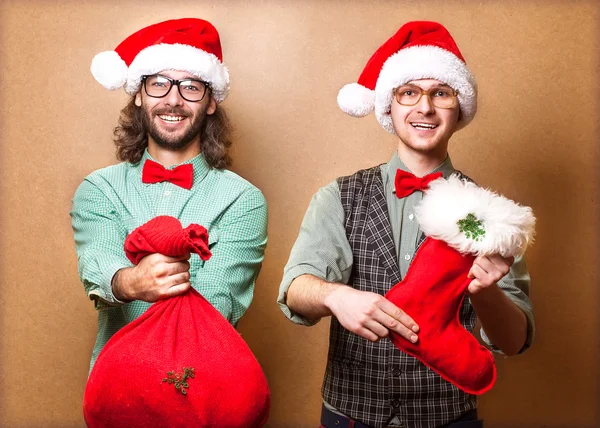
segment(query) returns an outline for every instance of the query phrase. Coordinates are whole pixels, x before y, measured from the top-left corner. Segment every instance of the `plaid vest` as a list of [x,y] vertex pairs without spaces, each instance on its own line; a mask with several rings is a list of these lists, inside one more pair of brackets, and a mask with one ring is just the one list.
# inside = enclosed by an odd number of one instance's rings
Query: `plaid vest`
[[[383,427],[396,415],[407,428],[434,428],[448,423],[460,417],[464,412],[476,408],[476,396],[464,393],[413,357],[400,351],[387,338],[374,343],[360,337],[343,328],[333,316],[331,320],[328,360],[322,391],[324,400],[342,413],[372,427]],[[353,288],[383,295],[401,279],[381,175],[380,166],[337,179],[344,209],[346,234],[354,255],[353,268],[349,283]],[[461,323],[470,331],[474,329],[476,316],[468,298],[465,298],[460,315]]]

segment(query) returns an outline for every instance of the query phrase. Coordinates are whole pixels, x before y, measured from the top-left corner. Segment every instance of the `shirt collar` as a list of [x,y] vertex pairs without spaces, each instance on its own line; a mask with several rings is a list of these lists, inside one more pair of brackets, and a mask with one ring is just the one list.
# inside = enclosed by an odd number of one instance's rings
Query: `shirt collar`
[[[394,182],[397,169],[400,169],[404,171],[411,172],[402,161],[399,157],[396,149],[393,154],[392,157],[383,170],[383,179],[385,187],[391,186],[394,193],[395,191]],[[428,174],[438,172],[442,172],[444,178],[447,178],[455,172],[455,170],[450,159],[449,154],[442,163],[432,170],[427,173]]]
[[141,178],[143,166],[146,160],[151,160],[160,164],[167,169],[171,170],[175,168],[180,165],[187,164],[192,164],[194,173],[194,186],[202,181],[208,173],[210,169],[210,167],[202,154],[198,154],[198,155],[180,164],[166,167],[159,162],[155,159],[148,153],[148,149],[146,148],[140,161],[135,167],[138,171]]

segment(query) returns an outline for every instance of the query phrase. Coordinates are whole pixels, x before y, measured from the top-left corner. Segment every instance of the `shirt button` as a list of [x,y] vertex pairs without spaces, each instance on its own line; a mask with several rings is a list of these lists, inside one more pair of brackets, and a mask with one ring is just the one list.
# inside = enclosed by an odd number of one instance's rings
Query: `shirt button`
[[396,399],[392,401],[392,405],[395,409],[396,408],[400,407],[400,401]]
[[411,213],[408,217],[411,222],[414,218],[414,215],[412,214]]
[[398,376],[402,373],[400,369],[398,368],[394,368],[392,371],[392,373],[394,376]]
[[170,196],[171,195],[171,191],[168,190],[164,192],[165,197],[166,196]]
[[405,260],[407,261],[411,259],[411,255],[410,254],[406,254],[404,257]]

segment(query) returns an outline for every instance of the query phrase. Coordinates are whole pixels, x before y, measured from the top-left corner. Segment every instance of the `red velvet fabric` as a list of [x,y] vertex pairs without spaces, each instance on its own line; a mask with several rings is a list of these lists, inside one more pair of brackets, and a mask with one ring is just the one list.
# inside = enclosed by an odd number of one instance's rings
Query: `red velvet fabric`
[[133,264],[137,265],[143,257],[155,253],[176,257],[188,253],[197,253],[202,260],[208,260],[212,255],[208,247],[208,232],[204,227],[197,224],[191,224],[184,229],[178,219],[170,216],[158,216],[133,231],[125,240],[124,247],[126,255]]
[[418,250],[405,278],[391,289],[385,297],[410,315],[420,327],[418,342],[414,344],[396,333],[389,335],[392,342],[401,350],[417,358],[444,378],[466,392],[474,394],[481,394],[492,388],[496,378],[496,369],[494,359],[490,351],[480,345],[476,338],[460,324],[459,314],[470,280],[467,276],[475,256],[462,254],[448,246],[445,242],[428,237]]
[[222,49],[220,42],[219,35],[215,27],[207,21],[195,18],[184,18],[180,19],[169,20],[148,26],[139,30],[128,37],[117,46],[115,50],[129,68],[134,60],[141,51],[146,48],[154,45],[165,44],[171,45],[176,44],[187,45],[216,56],[221,64],[223,62]]
[[[192,288],[185,294],[155,303],[144,314],[115,333],[100,353],[87,382],[83,405],[84,417],[88,427],[168,428],[197,427],[228,427],[235,428],[260,427],[267,422],[270,404],[270,392],[262,369],[244,340],[222,315],[203,297]],[[191,226],[185,229],[191,233],[176,233],[175,221],[158,217],[130,233],[125,245],[130,260],[139,260],[153,249],[164,250],[175,256],[187,251],[201,251],[206,256],[206,231],[196,236],[199,229]]]
[[436,47],[449,52],[455,56],[464,63],[465,61],[456,43],[446,28],[437,22],[421,21],[413,21],[405,24],[373,54],[363,71],[358,80],[358,84],[374,91],[381,71],[385,63],[389,58],[400,50],[418,46],[427,46]]

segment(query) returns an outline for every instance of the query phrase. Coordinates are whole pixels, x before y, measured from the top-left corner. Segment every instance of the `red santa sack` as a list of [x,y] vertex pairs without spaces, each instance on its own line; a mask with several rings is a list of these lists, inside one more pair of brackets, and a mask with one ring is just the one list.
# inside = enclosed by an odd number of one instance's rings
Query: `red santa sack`
[[[270,392],[262,369],[244,340],[225,318],[203,297],[192,288],[185,294],[157,302],[141,316],[118,331],[107,343],[100,353],[87,382],[83,405],[84,417],[88,427],[170,427],[261,427],[267,421],[270,403]],[[175,256],[188,252],[196,252],[203,258],[209,258],[206,230],[202,226],[191,225],[184,230],[176,218],[163,216],[154,219],[135,230],[128,237],[125,244],[127,256],[135,263],[141,259],[140,254],[160,253]]]

